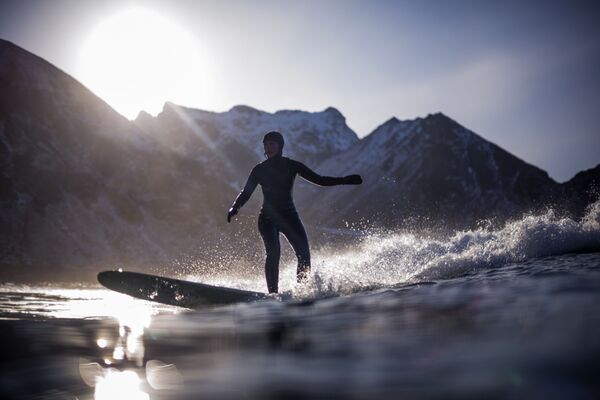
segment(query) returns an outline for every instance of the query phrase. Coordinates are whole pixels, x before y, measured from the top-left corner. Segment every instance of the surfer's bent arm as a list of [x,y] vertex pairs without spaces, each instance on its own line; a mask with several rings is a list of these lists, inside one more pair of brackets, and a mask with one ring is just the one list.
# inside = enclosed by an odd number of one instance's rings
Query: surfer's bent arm
[[296,161],[295,163],[298,174],[305,179],[310,182],[320,186],[331,186],[349,184],[358,184],[362,183],[362,178],[358,175],[351,175],[343,177],[338,177],[322,176],[318,174],[312,170],[302,163]]
[[255,169],[253,169],[242,191],[238,195],[235,200],[232,206],[233,209],[238,210],[248,201],[255,189],[258,183],[256,178],[256,174]]

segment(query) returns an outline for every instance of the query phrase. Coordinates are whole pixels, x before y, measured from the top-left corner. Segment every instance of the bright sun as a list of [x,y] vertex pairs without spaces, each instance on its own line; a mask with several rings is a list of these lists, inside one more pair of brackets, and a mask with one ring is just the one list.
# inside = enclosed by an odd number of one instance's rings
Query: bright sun
[[170,101],[184,105],[193,105],[204,104],[211,97],[214,78],[214,69],[209,66],[210,60],[206,51],[200,52],[198,46],[190,35],[176,25],[151,10],[136,8],[119,13],[98,25],[87,41],[80,58],[78,73],[80,81],[119,112],[130,119],[135,118],[140,110],[144,110],[152,114],[160,112],[165,101]]

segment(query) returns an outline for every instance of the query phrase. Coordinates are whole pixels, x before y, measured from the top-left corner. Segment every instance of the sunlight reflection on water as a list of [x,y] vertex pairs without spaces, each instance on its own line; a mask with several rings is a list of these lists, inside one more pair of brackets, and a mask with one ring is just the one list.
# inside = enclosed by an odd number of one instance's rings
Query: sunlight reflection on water
[[138,327],[147,324],[150,317],[160,312],[167,312],[171,313],[178,312],[178,308],[136,299],[122,294],[104,289],[94,289],[39,287],[6,284],[0,286],[0,315],[5,318],[15,317],[20,318],[102,318],[111,317]]
[[[112,317],[119,321],[119,336],[113,346],[112,358],[108,357],[103,360],[105,366],[96,363],[98,367],[94,368],[94,396],[95,400],[102,400],[120,398],[139,400],[149,400],[150,396],[140,388],[143,381],[135,370],[131,369],[118,370],[111,366],[124,366],[134,362],[136,371],[143,371],[145,350],[143,338],[144,330],[150,327],[153,315],[157,314],[160,307],[152,303],[142,301],[126,296],[110,292],[104,297],[102,310],[109,309]],[[172,381],[177,378],[172,378],[174,366],[173,368],[161,369],[153,368],[152,379],[162,383],[161,376],[165,374],[168,381]],[[106,348],[110,343],[110,338],[98,337],[97,344],[99,348]],[[89,382],[89,377],[81,376],[84,381]],[[151,365],[157,364],[157,360],[150,360]]]
[[111,368],[107,370],[104,376],[98,378],[95,385],[95,391],[94,396],[95,400],[112,400],[121,398],[131,400],[148,400],[150,399],[149,395],[141,390],[140,387],[142,381],[136,372],[130,370],[120,371]]
[[[97,360],[80,359],[79,372],[82,380],[94,390],[94,399],[98,400],[124,398],[149,400],[151,396],[142,389],[143,385],[158,389],[173,389],[182,386],[182,380],[176,367],[156,360],[144,361],[144,331],[150,327],[153,316],[159,313],[178,313],[183,309],[136,299],[129,296],[103,289],[35,287],[8,284],[0,286],[0,318],[67,319],[102,319],[111,318],[118,321],[118,333],[111,329],[100,329],[96,334],[94,342],[98,349],[103,351],[103,355]],[[146,382],[145,375],[150,375],[150,382]]]
[[[94,399],[99,400],[122,398],[137,400],[149,400],[149,395],[140,388],[142,381],[137,372],[131,369],[119,370],[112,366],[125,365],[132,361],[138,369],[143,366],[144,356],[144,349],[143,338],[144,330],[150,326],[152,316],[158,313],[161,307],[120,294],[104,290],[76,289],[42,289],[33,291],[40,294],[39,303],[45,303],[44,298],[54,299],[54,303],[45,304],[46,316],[57,318],[69,318],[80,317],[90,318],[113,317],[119,322],[118,336],[115,341],[113,332],[100,331],[96,340],[96,345],[101,349],[112,350],[112,355],[104,357],[103,364],[83,359],[80,362],[80,375],[84,382],[94,388]],[[26,306],[22,311],[27,311]]]

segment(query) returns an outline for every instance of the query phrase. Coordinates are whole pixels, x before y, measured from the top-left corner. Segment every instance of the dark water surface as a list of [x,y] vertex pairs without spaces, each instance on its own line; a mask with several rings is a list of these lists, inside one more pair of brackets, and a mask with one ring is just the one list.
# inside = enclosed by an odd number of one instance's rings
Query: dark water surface
[[0,398],[105,399],[188,399],[221,398],[227,399],[314,398],[342,399],[403,398],[597,398],[600,392],[600,252],[544,257],[467,274],[460,277],[368,291],[331,298],[274,300],[190,312],[139,301],[100,289],[36,288],[3,285],[0,295],[1,371]]
[[[443,242],[407,234],[368,235],[360,245],[343,253],[315,252],[313,272],[307,285],[295,286],[293,265],[284,266],[281,276],[282,295],[278,299],[191,311],[145,302],[95,287],[0,285],[0,399],[347,399],[592,399],[600,397],[600,202],[596,202],[581,221],[557,218],[551,211],[539,216],[526,216],[495,231],[483,229],[457,233]],[[250,281],[233,276],[197,277],[207,283],[264,291],[263,277]]]

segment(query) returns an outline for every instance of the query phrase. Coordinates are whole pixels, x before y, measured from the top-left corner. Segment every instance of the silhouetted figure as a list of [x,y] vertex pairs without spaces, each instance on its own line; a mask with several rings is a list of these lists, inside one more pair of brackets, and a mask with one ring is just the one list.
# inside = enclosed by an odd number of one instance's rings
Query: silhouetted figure
[[298,259],[297,274],[297,281],[302,283],[310,270],[310,253],[308,240],[305,230],[296,210],[292,197],[292,192],[294,180],[297,174],[312,183],[323,186],[330,186],[348,184],[355,185],[363,183],[360,175],[351,175],[343,177],[334,177],[320,176],[300,162],[281,156],[284,145],[283,136],[278,132],[273,131],[266,134],[263,139],[264,150],[267,159],[253,168],[243,190],[238,195],[229,211],[227,217],[228,222],[248,200],[259,183],[262,187],[263,195],[263,204],[258,221],[258,228],[264,242],[266,253],[265,271],[268,289],[270,293],[278,293],[278,284],[280,251],[279,232],[283,233],[293,248]]

